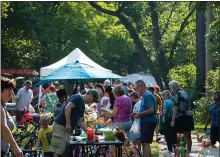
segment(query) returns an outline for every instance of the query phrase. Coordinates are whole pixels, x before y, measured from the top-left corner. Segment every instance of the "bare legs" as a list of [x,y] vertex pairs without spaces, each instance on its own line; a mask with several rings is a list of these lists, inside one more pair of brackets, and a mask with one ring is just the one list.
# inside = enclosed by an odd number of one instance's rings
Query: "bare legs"
[[184,132],[184,135],[187,147],[187,152],[190,153],[191,152],[192,142],[191,135],[191,131],[187,131],[189,132]]
[[150,144],[146,143],[144,143],[142,144],[143,148],[143,157],[151,157],[151,153]]

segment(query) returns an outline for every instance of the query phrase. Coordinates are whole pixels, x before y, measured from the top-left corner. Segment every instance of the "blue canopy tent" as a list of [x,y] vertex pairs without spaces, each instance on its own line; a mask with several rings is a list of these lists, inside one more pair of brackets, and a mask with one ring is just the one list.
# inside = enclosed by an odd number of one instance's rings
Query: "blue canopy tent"
[[90,65],[82,63],[80,63],[77,61],[74,63],[67,64],[55,70],[49,74],[45,77],[41,79],[40,80],[35,86],[44,84],[56,81],[63,80],[70,80],[81,79],[79,80],[86,79],[107,79],[105,78],[114,79],[118,79],[122,78],[122,77],[109,71],[106,71],[102,69],[96,68]]

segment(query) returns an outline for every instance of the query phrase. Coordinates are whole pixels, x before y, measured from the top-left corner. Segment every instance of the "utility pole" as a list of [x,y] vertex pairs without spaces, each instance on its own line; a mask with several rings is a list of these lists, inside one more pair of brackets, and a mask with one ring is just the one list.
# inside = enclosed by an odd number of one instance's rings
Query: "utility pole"
[[[212,56],[209,49],[210,47],[210,26],[211,22],[212,14],[211,2],[208,2],[207,14],[206,29],[206,77],[207,79],[208,72],[211,70],[212,66]],[[206,96],[210,96],[208,95],[210,94],[207,88],[206,89]]]

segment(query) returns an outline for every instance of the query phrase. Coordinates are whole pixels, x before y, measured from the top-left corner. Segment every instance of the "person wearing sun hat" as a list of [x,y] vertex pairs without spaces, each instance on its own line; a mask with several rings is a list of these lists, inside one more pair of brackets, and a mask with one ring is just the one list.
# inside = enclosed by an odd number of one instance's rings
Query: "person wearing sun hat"
[[63,155],[65,151],[65,149],[68,145],[70,140],[70,134],[76,126],[78,126],[85,132],[87,132],[87,128],[84,122],[83,123],[83,119],[85,108],[85,103],[88,104],[93,102],[97,102],[99,101],[98,97],[98,93],[95,89],[91,89],[87,91],[85,95],[81,95],[77,94],[70,97],[69,99],[63,107],[56,119],[54,121],[53,129],[53,133],[50,146],[50,152],[54,152],[54,157],[58,157],[59,155]]

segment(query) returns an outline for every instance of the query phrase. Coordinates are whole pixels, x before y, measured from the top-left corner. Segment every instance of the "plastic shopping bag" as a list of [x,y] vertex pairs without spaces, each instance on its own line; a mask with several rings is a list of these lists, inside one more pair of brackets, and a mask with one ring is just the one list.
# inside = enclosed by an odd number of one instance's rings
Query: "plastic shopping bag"
[[128,138],[130,141],[134,141],[139,139],[141,135],[140,131],[140,127],[138,121],[136,120],[135,119],[128,134]]

